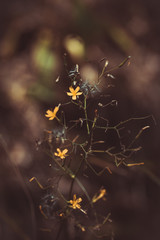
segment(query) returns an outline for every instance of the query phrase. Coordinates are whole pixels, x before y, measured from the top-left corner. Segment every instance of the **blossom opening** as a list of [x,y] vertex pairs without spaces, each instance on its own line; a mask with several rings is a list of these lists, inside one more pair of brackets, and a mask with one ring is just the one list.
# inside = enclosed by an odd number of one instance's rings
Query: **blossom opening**
[[51,110],[47,110],[45,116],[49,118],[49,120],[54,120],[52,119],[56,118],[56,113],[58,112],[59,108],[59,106],[56,106],[53,111]]
[[68,151],[68,149],[64,149],[62,152],[59,148],[57,148],[57,152],[54,153],[54,155],[61,158],[62,159],[64,159],[67,155],[66,154]]
[[75,195],[74,193],[73,200],[71,200],[68,202],[72,205],[69,206],[74,209],[79,208],[77,209],[81,209],[81,205],[79,204],[82,200],[82,198],[76,198],[76,193]]
[[67,92],[67,95],[72,97],[72,100],[76,100],[78,98],[76,97],[82,94],[82,92],[79,92],[80,88],[79,85],[75,90],[72,86],[70,87],[69,88],[70,92]]

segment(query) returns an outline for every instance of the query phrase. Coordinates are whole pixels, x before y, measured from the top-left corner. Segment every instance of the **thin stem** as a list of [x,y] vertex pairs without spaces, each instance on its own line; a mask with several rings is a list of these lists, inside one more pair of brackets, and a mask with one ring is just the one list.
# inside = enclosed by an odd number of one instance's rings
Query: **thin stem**
[[99,77],[98,78],[98,84],[99,82],[99,81],[103,76],[106,68],[108,64],[108,61],[106,61],[103,68],[101,73]]
[[84,101],[84,110],[86,121],[87,130],[88,136],[90,133],[89,124],[88,123],[87,110],[86,97],[86,96],[85,94]]
[[74,183],[75,179],[82,165],[83,161],[83,159],[82,159],[75,173],[75,178],[73,179],[72,179],[69,193],[69,198],[71,198],[71,195]]
[[105,72],[104,71],[104,76],[108,73],[112,71],[122,67],[123,65],[124,67],[124,64],[132,57],[130,56],[129,56],[123,60],[119,65],[114,67],[110,69]]
[[69,176],[70,176],[71,179],[75,179],[75,180],[86,196],[89,202],[91,201],[90,197],[89,197],[88,193],[83,185],[75,175],[70,169],[66,168],[59,163],[56,159],[57,158],[53,158],[53,153],[51,156],[51,154],[47,152],[47,153],[51,158],[52,156],[52,158],[62,171],[63,171]]

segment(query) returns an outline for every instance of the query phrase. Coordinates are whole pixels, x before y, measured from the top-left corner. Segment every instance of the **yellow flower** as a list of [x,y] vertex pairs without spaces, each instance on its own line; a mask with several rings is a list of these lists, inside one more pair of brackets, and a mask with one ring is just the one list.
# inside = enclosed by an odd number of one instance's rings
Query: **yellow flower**
[[93,204],[94,203],[98,201],[99,199],[104,198],[104,195],[106,195],[106,190],[102,188],[102,190],[101,188],[99,194],[96,194],[92,199]]
[[74,194],[73,198],[74,199],[69,201],[69,203],[72,205],[70,207],[74,209],[79,208],[77,209],[81,209],[81,205],[79,204],[82,200],[82,198],[80,198],[76,199],[76,194]]
[[70,87],[69,88],[70,92],[67,92],[68,97],[69,96],[72,96],[72,100],[76,100],[77,96],[81,95],[82,93],[83,92],[79,92],[80,88],[79,85],[75,90],[72,86]]
[[53,111],[51,110],[47,110],[45,116],[49,118],[49,120],[54,120],[52,119],[56,118],[56,113],[58,112],[59,108],[59,106],[56,106]]
[[62,159],[64,159],[67,155],[66,154],[68,151],[68,149],[64,149],[62,152],[59,148],[57,148],[57,152],[54,153],[54,155],[60,157]]

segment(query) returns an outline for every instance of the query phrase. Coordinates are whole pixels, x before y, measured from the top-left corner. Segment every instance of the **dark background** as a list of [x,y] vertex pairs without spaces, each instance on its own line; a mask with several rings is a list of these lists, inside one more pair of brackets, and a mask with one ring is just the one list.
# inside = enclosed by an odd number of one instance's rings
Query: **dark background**
[[[0,239],[10,240],[27,239],[55,239],[55,233],[40,231],[44,226],[49,228],[50,224],[45,222],[38,209],[39,202],[42,192],[35,184],[30,184],[29,179],[34,175],[46,185],[48,176],[48,158],[35,150],[35,139],[41,136],[44,128],[52,127],[44,117],[46,109],[66,100],[65,92],[67,84],[63,73],[58,86],[55,81],[63,70],[64,60],[63,55],[67,52],[69,65],[73,67],[77,62],[80,66],[89,61],[95,64],[104,56],[109,62],[109,68],[117,65],[123,61],[127,56],[131,56],[131,64],[113,72],[115,78],[114,83],[115,87],[112,92],[112,98],[118,100],[118,107],[110,116],[113,122],[117,123],[131,117],[140,117],[150,115],[154,116],[155,122],[150,118],[142,122],[150,127],[141,137],[138,143],[144,148],[136,157],[136,161],[145,162],[144,167],[122,168],[115,170],[111,176],[104,175],[98,180],[93,178],[92,181],[100,181],[96,184],[105,186],[109,194],[107,205],[111,209],[115,239],[158,240],[160,236],[159,224],[160,220],[160,186],[159,171],[160,167],[159,158],[160,127],[159,123],[160,117],[159,105],[160,101],[160,44],[160,2],[156,0],[151,1],[101,0],[73,0],[69,1],[55,0],[28,1],[20,0],[0,2],[0,146]],[[66,239],[75,239],[74,235],[67,233]],[[131,127],[137,132],[138,123],[134,123]],[[84,234],[83,239],[92,239],[90,235]]]

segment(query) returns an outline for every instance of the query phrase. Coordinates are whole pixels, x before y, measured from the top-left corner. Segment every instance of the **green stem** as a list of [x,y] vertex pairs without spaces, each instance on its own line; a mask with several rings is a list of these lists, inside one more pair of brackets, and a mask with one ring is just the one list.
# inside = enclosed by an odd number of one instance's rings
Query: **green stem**
[[87,110],[86,97],[85,95],[84,100],[84,110],[86,121],[87,130],[88,136],[90,133],[90,131],[88,121]]
[[58,165],[60,169],[64,171],[69,177],[70,175],[70,178],[75,180],[86,196],[89,202],[91,202],[91,200],[84,186],[83,185],[76,176],[71,170],[62,166],[59,162],[60,161],[58,161],[54,158],[53,157],[54,156],[48,153],[47,154],[51,157],[52,157],[56,164]]
[[72,189],[73,189],[74,182],[79,171],[82,165],[83,161],[83,159],[82,159],[75,173],[75,178],[72,179],[69,193],[69,198],[71,198]]

